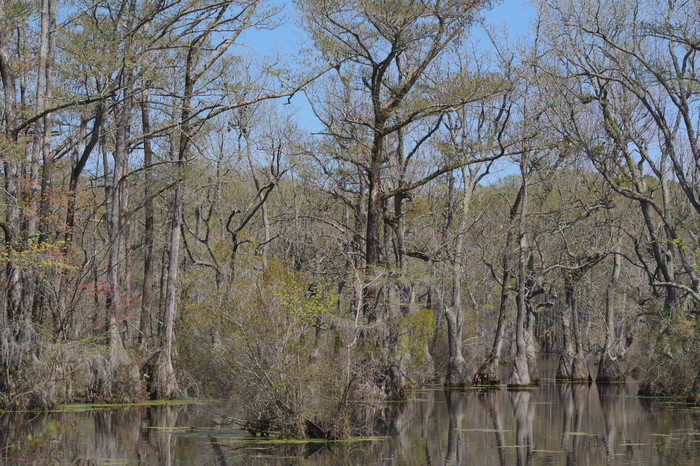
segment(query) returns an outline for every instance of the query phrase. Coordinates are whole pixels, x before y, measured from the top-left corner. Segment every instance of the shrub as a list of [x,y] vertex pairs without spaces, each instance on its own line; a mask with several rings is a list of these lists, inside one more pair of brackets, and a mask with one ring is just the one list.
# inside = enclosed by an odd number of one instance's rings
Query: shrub
[[[301,275],[285,272],[284,268],[273,264],[257,279],[242,277],[223,287],[205,303],[190,307],[181,323],[180,352],[179,366],[195,379],[201,379],[203,388],[210,393],[221,393],[222,388],[241,402],[243,420],[251,433],[266,434],[273,430],[286,437],[307,437],[340,438],[350,435],[352,428],[352,414],[347,405],[356,385],[350,352],[338,350],[345,344],[338,342],[339,335],[331,330],[325,319],[337,309],[336,297],[327,285],[307,283]],[[200,337],[209,333],[208,339]]]
[[670,320],[657,322],[641,335],[640,355],[636,359],[642,362],[639,368],[640,394],[658,396],[679,396],[689,398],[695,397],[694,386],[700,370],[700,334],[697,318],[686,315]]

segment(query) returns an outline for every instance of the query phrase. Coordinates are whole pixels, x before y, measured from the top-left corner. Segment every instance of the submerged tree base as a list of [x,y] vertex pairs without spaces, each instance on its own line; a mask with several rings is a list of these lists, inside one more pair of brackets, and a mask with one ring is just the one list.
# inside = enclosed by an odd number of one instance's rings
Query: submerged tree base
[[451,358],[448,364],[447,373],[444,382],[444,386],[455,388],[468,386],[472,384],[472,377],[468,366],[465,360],[461,356],[458,358]]
[[501,381],[500,372],[500,365],[499,360],[492,357],[490,357],[482,365],[476,373],[473,379],[473,383],[476,385],[491,385],[495,386],[500,385]]
[[625,380],[625,373],[623,367],[623,361],[619,358],[613,359],[604,354],[600,361],[596,382],[616,382]]
[[167,352],[160,350],[157,355],[153,360],[152,363],[147,365],[150,379],[148,390],[152,399],[166,400],[176,398],[181,396],[177,383],[174,370],[170,356]]
[[593,382],[585,358],[580,355],[570,355],[562,354],[560,360],[556,375],[556,380],[563,382]]

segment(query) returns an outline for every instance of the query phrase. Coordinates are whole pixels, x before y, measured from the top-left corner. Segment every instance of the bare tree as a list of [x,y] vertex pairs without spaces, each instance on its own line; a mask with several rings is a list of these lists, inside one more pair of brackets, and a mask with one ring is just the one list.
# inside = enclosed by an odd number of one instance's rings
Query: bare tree
[[633,2],[586,2],[575,8],[567,1],[542,1],[549,54],[563,58],[563,67],[552,72],[570,80],[562,89],[579,100],[572,103],[569,131],[571,142],[587,153],[599,171],[615,191],[637,202],[646,226],[655,267],[647,268],[651,287],[663,290],[665,311],[673,313],[679,304],[679,294],[698,301],[698,276],[689,259],[687,243],[692,240],[677,225],[671,204],[675,189],[670,183],[671,176],[697,215],[699,211],[697,186],[689,181],[697,177],[699,158],[696,122],[689,117],[696,105],[697,86],[690,84],[697,80],[696,60],[698,48],[691,32],[697,23],[695,7],[685,2],[668,2],[654,6]]
[[[450,44],[463,35],[479,10],[489,2],[462,1],[385,4],[304,1],[300,3],[304,25],[315,41],[318,49],[329,63],[336,65],[342,80],[362,90],[350,108],[328,107],[322,117],[330,134],[341,135],[357,149],[357,153],[341,152],[335,154],[338,159],[357,165],[367,179],[368,189],[365,246],[365,256],[368,272],[373,274],[381,261],[381,245],[380,230],[387,200],[424,184],[443,173],[459,168],[460,163],[443,166],[416,181],[385,191],[382,169],[391,151],[390,145],[399,131],[416,122],[434,117],[490,92],[473,86],[468,76],[460,75],[449,81],[436,81],[433,73]],[[378,294],[378,287],[368,287],[365,299],[365,319],[374,320]]]

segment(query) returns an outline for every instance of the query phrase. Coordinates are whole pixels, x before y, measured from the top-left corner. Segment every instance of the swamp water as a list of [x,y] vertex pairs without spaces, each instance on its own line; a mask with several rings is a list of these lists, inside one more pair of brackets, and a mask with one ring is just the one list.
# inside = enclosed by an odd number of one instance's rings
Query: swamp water
[[700,464],[700,408],[668,400],[639,398],[633,383],[615,385],[559,384],[547,377],[533,391],[477,390],[463,391],[424,390],[412,392],[408,402],[377,409],[375,422],[386,431],[385,436],[340,442],[291,442],[270,438],[253,437],[226,420],[236,407],[221,403],[114,407],[98,406],[32,416],[25,413],[6,414],[0,418],[0,464],[209,465],[262,464],[382,464],[567,465],[574,464],[597,465],[683,465]]

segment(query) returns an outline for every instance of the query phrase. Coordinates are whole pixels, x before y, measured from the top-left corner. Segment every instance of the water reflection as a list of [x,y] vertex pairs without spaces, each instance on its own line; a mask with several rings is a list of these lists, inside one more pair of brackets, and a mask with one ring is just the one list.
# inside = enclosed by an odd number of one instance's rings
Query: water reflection
[[603,413],[605,430],[606,465],[615,465],[615,453],[617,441],[617,428],[616,417],[622,417],[618,410],[618,402],[623,394],[623,388],[621,385],[612,384],[608,385],[601,385],[597,390],[600,406]]
[[534,447],[533,422],[535,413],[534,406],[530,404],[531,393],[527,391],[516,391],[509,393],[516,421],[516,438],[517,466],[523,466],[531,464]]
[[463,433],[461,429],[465,412],[466,398],[461,393],[455,392],[445,392],[446,403],[449,419],[449,425],[447,449],[445,464],[450,465],[457,465],[464,464],[463,452],[466,447],[464,443]]
[[534,391],[515,391],[495,390],[466,392],[431,390],[415,392],[407,403],[377,408],[365,414],[384,431],[385,439],[370,438],[355,442],[323,443],[281,443],[258,437],[254,439],[227,420],[235,405],[138,406],[67,413],[52,413],[40,416],[6,415],[0,418],[0,464],[163,464],[343,464],[524,465],[555,464],[698,464],[700,460],[700,410],[681,404],[644,399],[633,396],[634,389],[624,385],[557,384],[551,379],[545,379]]
[[588,447],[581,444],[585,442],[586,433],[583,426],[583,419],[589,387],[587,384],[558,384],[560,400],[563,410],[563,432],[561,445],[561,449],[566,455],[566,465],[575,464],[575,453],[583,447]]
[[492,422],[498,454],[500,466],[505,466],[506,462],[505,449],[506,444],[505,440],[504,413],[503,407],[501,402],[502,400],[501,392],[496,390],[489,390],[479,395],[479,399],[482,405],[487,411]]

